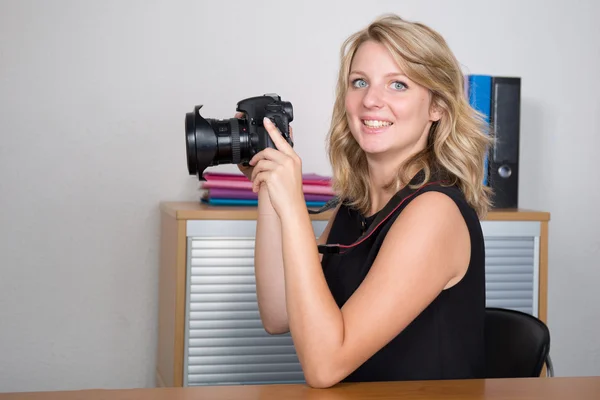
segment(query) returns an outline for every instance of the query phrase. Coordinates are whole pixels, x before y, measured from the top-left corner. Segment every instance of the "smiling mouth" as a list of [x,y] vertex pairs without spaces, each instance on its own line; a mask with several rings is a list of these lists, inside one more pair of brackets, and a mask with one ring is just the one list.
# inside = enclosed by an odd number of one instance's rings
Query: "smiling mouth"
[[393,123],[388,121],[374,120],[362,120],[363,125],[370,128],[380,128],[389,126],[393,125]]

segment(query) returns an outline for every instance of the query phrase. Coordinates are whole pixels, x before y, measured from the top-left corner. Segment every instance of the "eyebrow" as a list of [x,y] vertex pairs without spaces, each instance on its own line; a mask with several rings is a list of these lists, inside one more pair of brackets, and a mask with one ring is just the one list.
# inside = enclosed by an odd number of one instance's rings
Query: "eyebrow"
[[[386,78],[390,77],[399,76],[405,76],[406,78],[406,75],[401,72],[392,72],[385,75]],[[350,71],[349,75],[356,74],[367,76],[367,74],[362,71],[357,70],[354,70]]]

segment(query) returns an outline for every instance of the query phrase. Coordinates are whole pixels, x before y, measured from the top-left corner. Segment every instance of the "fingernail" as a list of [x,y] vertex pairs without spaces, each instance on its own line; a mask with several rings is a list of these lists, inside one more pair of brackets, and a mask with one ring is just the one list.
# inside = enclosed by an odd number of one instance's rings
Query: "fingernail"
[[272,122],[268,117],[264,117],[263,122],[265,124],[271,124]]

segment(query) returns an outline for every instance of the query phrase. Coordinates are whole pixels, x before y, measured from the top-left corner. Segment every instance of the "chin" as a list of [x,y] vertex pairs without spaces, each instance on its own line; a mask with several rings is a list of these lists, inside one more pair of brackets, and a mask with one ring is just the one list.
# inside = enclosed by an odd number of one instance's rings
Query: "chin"
[[383,137],[376,138],[372,137],[366,137],[362,135],[356,138],[357,142],[362,150],[366,153],[370,155],[374,155],[386,152],[390,150],[390,145],[385,141]]
[[386,145],[385,147],[380,145],[366,144],[361,144],[360,146],[361,148],[365,153],[366,154],[370,156],[376,156],[385,154],[390,150]]

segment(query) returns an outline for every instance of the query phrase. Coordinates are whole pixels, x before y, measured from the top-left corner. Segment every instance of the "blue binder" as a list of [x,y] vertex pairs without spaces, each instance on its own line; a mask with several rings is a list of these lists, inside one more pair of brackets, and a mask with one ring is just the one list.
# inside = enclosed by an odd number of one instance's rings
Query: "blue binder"
[[[467,75],[468,81],[468,99],[471,106],[485,116],[485,120],[489,127],[492,100],[491,96],[492,92],[492,76],[486,75],[474,75]],[[483,167],[484,169],[484,185],[489,185],[489,166],[488,154],[486,154]]]

